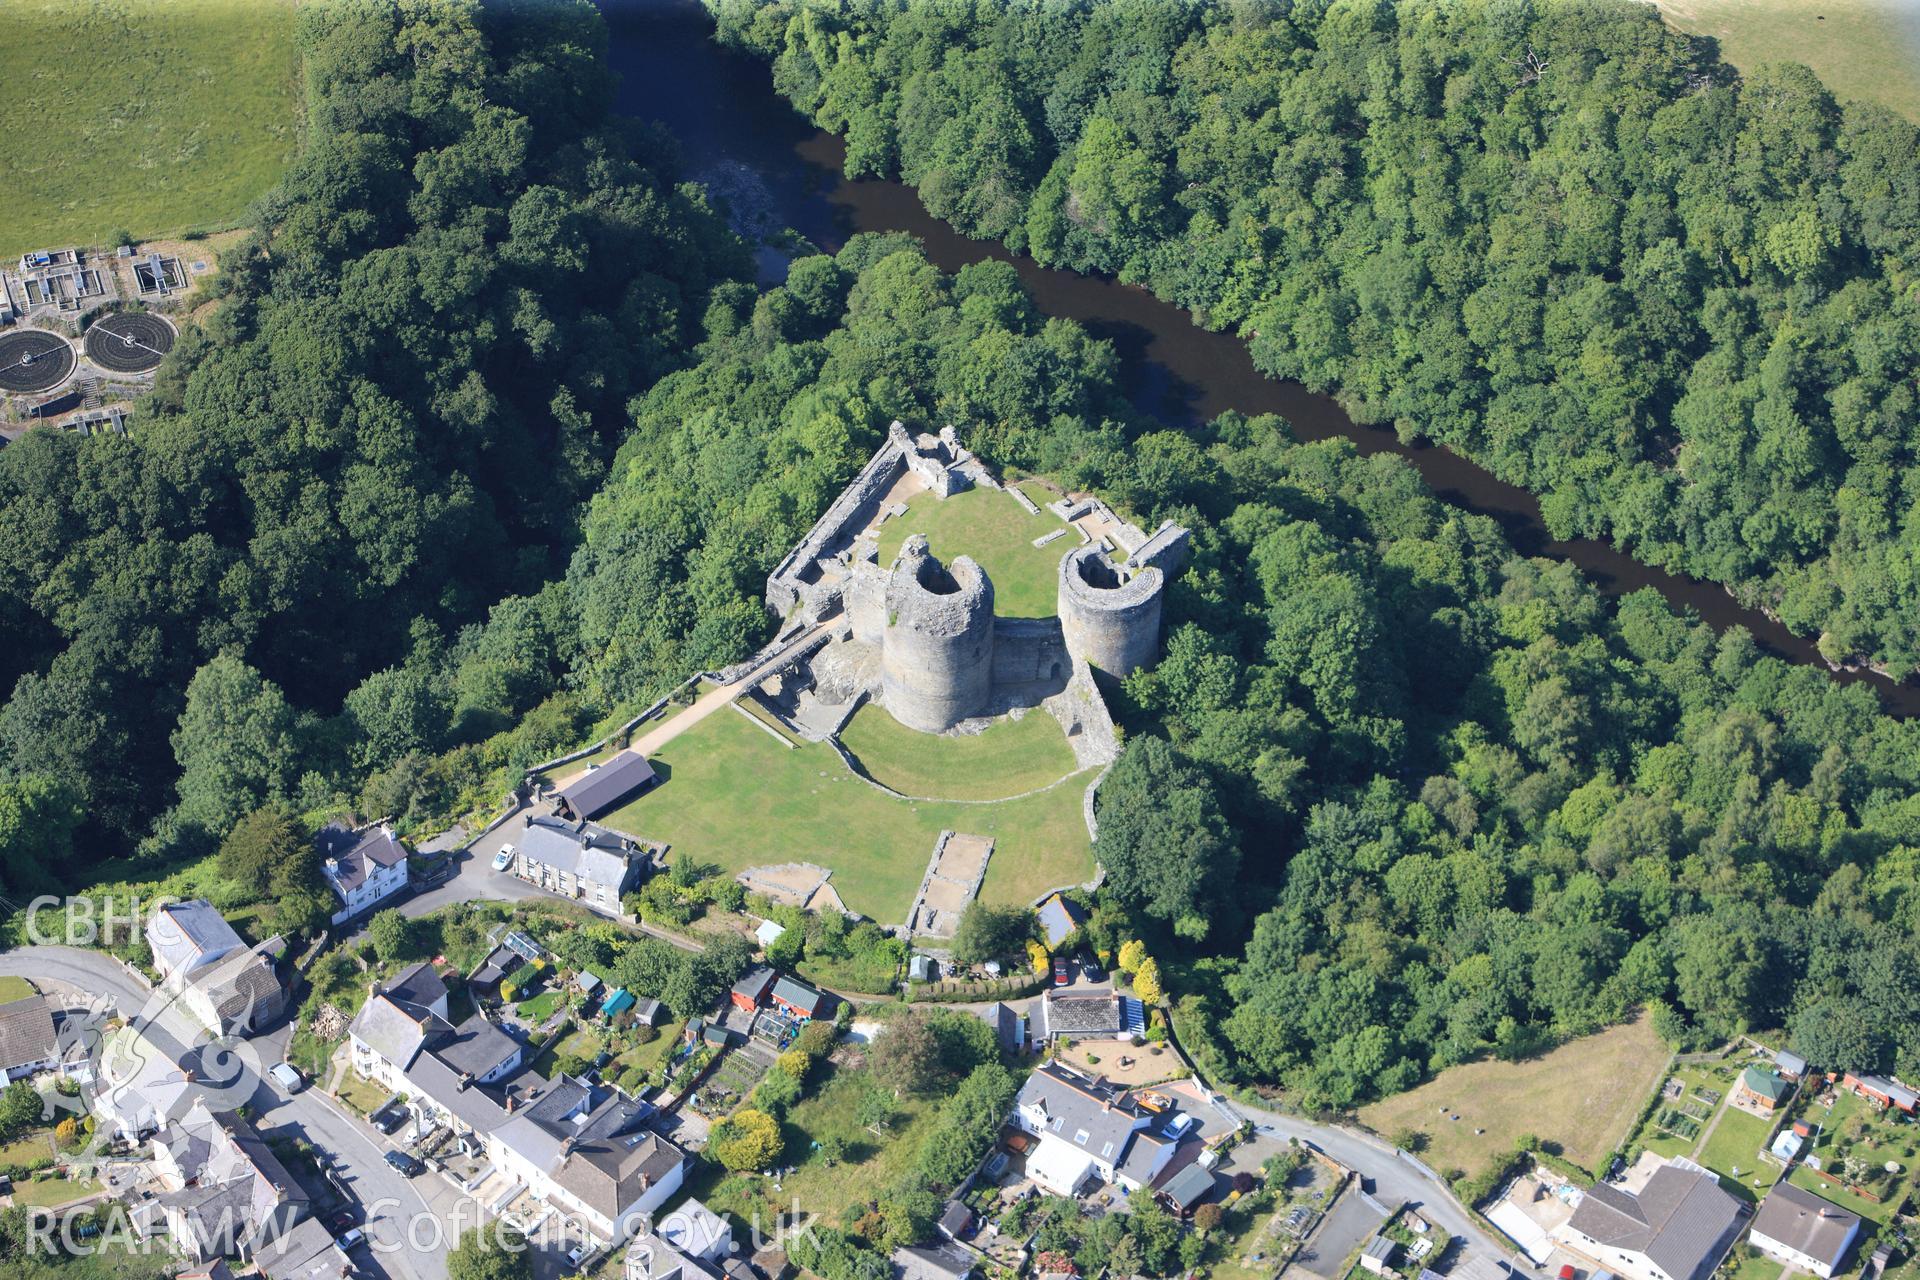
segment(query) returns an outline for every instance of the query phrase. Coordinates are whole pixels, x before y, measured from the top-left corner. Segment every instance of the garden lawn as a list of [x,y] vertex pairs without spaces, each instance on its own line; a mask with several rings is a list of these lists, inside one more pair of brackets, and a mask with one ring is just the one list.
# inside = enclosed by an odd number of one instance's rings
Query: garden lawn
[[885,710],[869,702],[856,712],[839,737],[874,779],[903,794],[957,800],[1001,799],[1030,792],[1075,772],[1079,768],[1059,723],[1050,714],[1035,707],[1018,718],[998,721],[981,734],[953,737],[919,732],[903,726]]
[[75,1180],[61,1177],[48,1177],[14,1183],[13,1202],[16,1207],[31,1207],[51,1208],[99,1194],[104,1190],[98,1181],[90,1179]]
[[7,1003],[31,997],[35,994],[35,990],[27,979],[18,976],[6,975],[0,977],[0,1004]]
[[1713,0],[1658,0],[1658,7],[1669,24],[1685,32],[1716,38],[1722,58],[1749,76],[1766,62],[1792,61],[1809,65],[1836,96],[1877,102],[1920,122],[1920,9],[1907,0]]
[[[1796,1117],[1814,1124],[1819,1133],[1804,1154],[1814,1156],[1830,1167],[1842,1147],[1853,1141],[1855,1155],[1879,1163],[1891,1160],[1901,1165],[1903,1172],[1867,1189],[1882,1200],[1871,1200],[1855,1194],[1813,1172],[1802,1163],[1796,1165],[1789,1178],[1793,1183],[1851,1210],[1872,1221],[1884,1224],[1892,1217],[1892,1210],[1906,1197],[1915,1177],[1917,1157],[1920,1153],[1920,1126],[1879,1114],[1859,1096],[1841,1090],[1831,1111],[1810,1102]],[[1862,1138],[1872,1138],[1876,1145],[1869,1149],[1859,1143]],[[1852,1132],[1857,1125],[1863,1126],[1856,1135]]]
[[[1656,1083],[1656,1089],[1668,1078],[1679,1078],[1685,1087],[1681,1098],[1671,1103],[1663,1100],[1652,1108],[1634,1139],[1641,1146],[1663,1157],[1690,1155],[1720,1103],[1708,1104],[1697,1096],[1697,1090],[1705,1087],[1722,1099],[1731,1091],[1733,1075],[1726,1067],[1703,1064],[1695,1064],[1676,1069]],[[1690,1106],[1705,1115],[1695,1117],[1692,1132],[1664,1133],[1659,1126],[1661,1112],[1670,1109],[1679,1112]]]
[[994,586],[996,615],[1004,617],[1053,617],[1057,611],[1059,561],[1067,551],[1081,544],[1079,535],[1071,531],[1042,548],[1033,547],[1032,540],[1065,525],[1043,507],[1039,515],[1029,515],[1009,493],[976,487],[944,499],[925,491],[908,500],[906,513],[886,520],[881,527],[878,560],[882,567],[890,565],[907,536],[918,533],[926,536],[931,553],[945,565],[964,554],[980,565]]
[[558,989],[550,988],[538,995],[521,1002],[516,1006],[516,1014],[531,1026],[538,1026],[546,1021],[560,1005],[563,995]]
[[1486,1059],[1448,1068],[1425,1085],[1360,1109],[1360,1120],[1381,1134],[1392,1134],[1405,1127],[1425,1134],[1429,1143],[1422,1159],[1436,1169],[1458,1168],[1475,1176],[1512,1151],[1521,1135],[1532,1134],[1558,1145],[1565,1157],[1589,1169],[1623,1142],[1652,1091],[1665,1079],[1671,1054],[1654,1033],[1648,1018],[1644,1016],[1569,1042],[1545,1054],[1518,1063]]
[[0,1166],[21,1166],[53,1155],[51,1129],[40,1129],[23,1135],[9,1143],[0,1146]]
[[7,196],[0,203],[0,257],[71,244],[103,244],[115,230],[141,237],[225,228],[243,217],[249,205],[275,184],[294,153],[299,130],[293,0],[93,0],[59,3],[42,0],[0,0],[0,173],[7,174]]
[[1780,1280],[1785,1273],[1785,1267],[1783,1263],[1748,1245],[1741,1245],[1734,1252],[1735,1261],[1731,1270],[1722,1269],[1718,1274],[1726,1280]]
[[1693,1158],[1696,1162],[1722,1176],[1720,1185],[1734,1194],[1751,1201],[1758,1199],[1759,1190],[1751,1185],[1757,1170],[1765,1170],[1759,1175],[1771,1182],[1777,1166],[1763,1166],[1761,1155],[1772,1127],[1769,1121],[1727,1105],[1705,1145]]
[[[776,1213],[788,1210],[796,1203],[828,1224],[838,1223],[845,1207],[871,1198],[882,1189],[897,1185],[913,1166],[926,1133],[934,1124],[940,1099],[907,1097],[896,1102],[897,1116],[882,1137],[860,1126],[855,1118],[861,1097],[875,1082],[865,1069],[850,1071],[830,1068],[831,1074],[812,1086],[809,1096],[793,1107],[782,1130],[786,1141],[782,1161],[796,1167],[775,1192],[770,1181],[757,1177],[727,1179],[715,1165],[703,1165],[701,1181],[711,1187],[696,1186],[695,1194],[717,1211],[734,1213],[743,1222],[752,1221],[756,1211],[762,1223],[771,1223]],[[844,1159],[830,1168],[810,1147],[831,1135],[844,1144]]]
[[949,829],[994,838],[997,843],[980,896],[996,903],[1026,903],[1049,888],[1085,882],[1094,868],[1082,811],[1083,783],[1075,779],[1034,797],[988,804],[904,801],[884,794],[853,774],[827,743],[788,749],[737,714],[711,716],[652,757],[664,783],[601,820],[605,826],[666,844],[730,873],[761,865],[807,860],[834,869],[833,884],[848,907],[886,924],[904,921],[940,831]]
[[349,1068],[341,1073],[336,1090],[337,1097],[362,1116],[369,1116],[391,1096],[391,1091],[384,1086],[362,1078]]

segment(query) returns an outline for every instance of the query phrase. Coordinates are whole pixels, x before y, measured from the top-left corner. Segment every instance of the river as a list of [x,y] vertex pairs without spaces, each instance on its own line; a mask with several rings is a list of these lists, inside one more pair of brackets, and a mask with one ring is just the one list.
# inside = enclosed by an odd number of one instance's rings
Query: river
[[[1720,586],[1647,566],[1603,541],[1551,537],[1535,497],[1442,446],[1402,443],[1390,428],[1357,425],[1334,399],[1260,374],[1239,337],[1200,328],[1186,312],[1136,286],[1041,266],[996,244],[967,239],[926,212],[913,189],[899,182],[841,177],[842,142],[837,136],[815,129],[774,91],[766,65],[716,45],[699,0],[601,0],[611,31],[611,62],[621,78],[618,110],[666,125],[680,140],[688,176],[708,184],[747,228],[767,235],[789,227],[817,245],[835,250],[856,232],[900,231],[920,238],[931,261],[948,273],[988,257],[1012,262],[1041,312],[1073,319],[1114,344],[1122,359],[1129,395],[1140,410],[1174,427],[1204,422],[1224,410],[1283,416],[1299,439],[1349,438],[1362,454],[1393,453],[1406,459],[1444,501],[1493,518],[1522,554],[1572,561],[1605,593],[1619,595],[1651,586],[1676,607],[1689,609],[1717,630],[1744,625],[1764,650],[1792,661],[1829,669],[1813,643],[1759,611],[1739,605]],[[1920,687],[1866,671],[1832,671],[1838,682],[1867,681],[1891,714],[1920,715]],[[776,279],[782,262],[776,250],[761,250],[761,271]]]

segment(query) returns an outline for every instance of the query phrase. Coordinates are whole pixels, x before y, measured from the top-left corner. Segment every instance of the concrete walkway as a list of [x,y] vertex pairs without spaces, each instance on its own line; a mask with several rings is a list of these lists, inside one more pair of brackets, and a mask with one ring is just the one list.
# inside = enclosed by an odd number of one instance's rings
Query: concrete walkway
[[632,741],[629,749],[650,756],[713,714],[728,706],[790,660],[793,655],[830,634],[839,623],[836,619],[818,624],[778,649],[771,655],[728,684],[718,686],[701,695],[685,710]]

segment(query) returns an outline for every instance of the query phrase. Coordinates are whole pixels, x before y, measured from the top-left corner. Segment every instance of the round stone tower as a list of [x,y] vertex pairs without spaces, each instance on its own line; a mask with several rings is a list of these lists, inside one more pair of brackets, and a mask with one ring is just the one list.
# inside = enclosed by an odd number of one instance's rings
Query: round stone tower
[[1113,563],[1100,545],[1092,544],[1070,551],[1060,563],[1057,607],[1068,652],[1112,676],[1124,676],[1155,661],[1159,644],[1164,576],[1159,568],[1148,566],[1129,573]]
[[901,724],[926,732],[942,732],[971,717],[984,714],[990,702],[993,660],[994,600],[992,584],[984,572],[970,557],[956,557],[950,569],[931,556],[924,536],[908,536],[889,574],[885,596],[886,623],[881,646],[883,699],[888,710]]

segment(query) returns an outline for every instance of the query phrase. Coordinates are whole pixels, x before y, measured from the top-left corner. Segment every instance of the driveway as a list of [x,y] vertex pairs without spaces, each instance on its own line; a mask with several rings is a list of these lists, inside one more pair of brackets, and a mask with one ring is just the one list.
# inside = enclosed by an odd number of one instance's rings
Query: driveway
[[[435,1176],[409,1180],[386,1165],[373,1133],[313,1086],[289,1097],[261,1076],[258,1069],[279,1060],[287,1034],[284,1029],[246,1042],[244,1049],[211,1046],[209,1035],[168,998],[104,953],[50,945],[0,953],[0,974],[32,978],[50,992],[84,1005],[103,997],[159,1052],[167,1055],[196,1082],[192,1087],[216,1106],[248,1105],[261,1128],[294,1128],[328,1156],[345,1184],[360,1202],[374,1246],[357,1259],[365,1269],[384,1280],[446,1280],[445,1249],[435,1231],[458,1225],[459,1196]],[[409,1247],[409,1232],[423,1247]]]
[[478,838],[464,854],[456,854],[455,874],[445,883],[400,903],[399,910],[408,918],[417,918],[454,903],[485,899],[504,901],[516,901],[552,897],[535,886],[509,873],[492,871],[491,861],[504,845],[519,842],[525,832],[528,819],[545,809],[528,807],[521,810],[498,827]]

